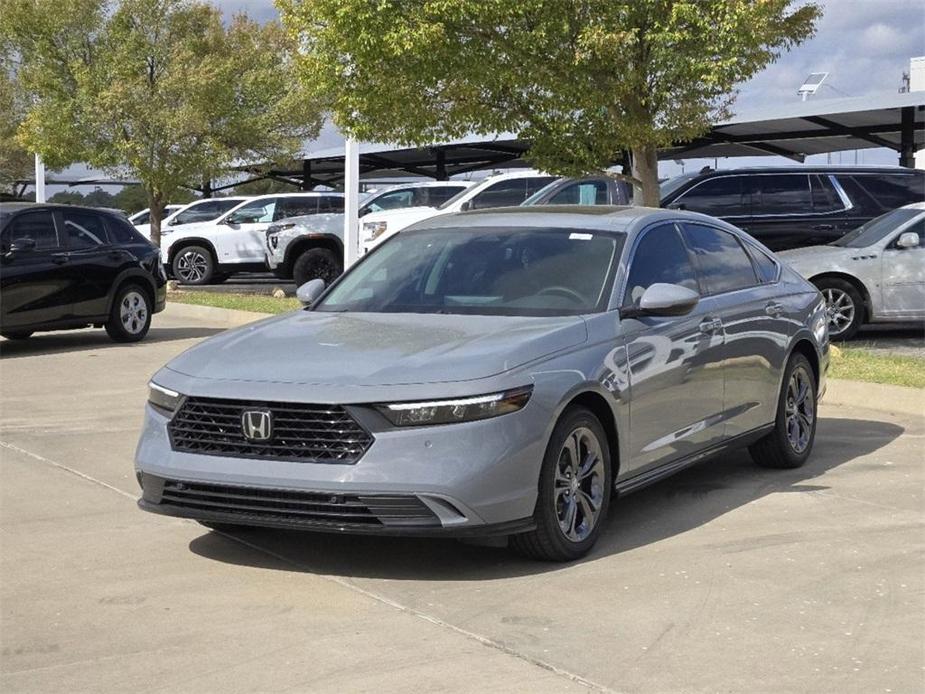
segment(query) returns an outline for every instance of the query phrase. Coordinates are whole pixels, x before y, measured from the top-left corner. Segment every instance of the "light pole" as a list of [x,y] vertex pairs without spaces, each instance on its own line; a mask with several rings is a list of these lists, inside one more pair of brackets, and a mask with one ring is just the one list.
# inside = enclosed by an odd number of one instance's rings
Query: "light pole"
[[40,155],[36,152],[35,157],[35,202],[40,203],[46,202],[45,179],[45,168],[44,163]]

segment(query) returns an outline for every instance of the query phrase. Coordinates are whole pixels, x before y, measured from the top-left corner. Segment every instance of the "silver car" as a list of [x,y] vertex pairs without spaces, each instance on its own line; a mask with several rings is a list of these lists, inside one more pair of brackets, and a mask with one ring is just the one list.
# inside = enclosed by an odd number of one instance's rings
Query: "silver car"
[[915,203],[894,210],[872,220],[828,245],[815,246],[780,252],[778,256],[819,288],[827,302],[830,338],[838,340],[850,339],[863,324],[925,320],[925,203]]
[[143,510],[201,520],[205,525],[234,524],[344,532],[422,535],[509,535],[514,548],[537,559],[570,560],[584,555],[598,539],[614,496],[633,491],[726,449],[748,447],[757,463],[776,468],[800,467],[810,456],[828,361],[825,306],[818,290],[738,229],[706,216],[678,211],[606,207],[536,207],[472,212],[427,219],[387,241],[322,293],[319,279],[299,289],[308,308],[217,335],[176,358],[154,376],[135,463]]

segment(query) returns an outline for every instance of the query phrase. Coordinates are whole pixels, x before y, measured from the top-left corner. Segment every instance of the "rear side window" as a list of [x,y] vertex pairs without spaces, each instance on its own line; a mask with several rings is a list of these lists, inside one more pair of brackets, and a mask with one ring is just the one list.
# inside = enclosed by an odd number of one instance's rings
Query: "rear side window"
[[608,193],[606,181],[581,181],[571,183],[565,186],[553,195],[546,204],[553,205],[608,205]]
[[426,192],[427,201],[426,204],[430,206],[436,207],[442,204],[464,189],[458,186],[431,186],[421,190]]
[[669,207],[675,207],[720,217],[743,215],[749,212],[742,202],[742,176],[723,176],[706,180],[696,185],[671,203]]
[[752,262],[739,241],[733,234],[712,227],[696,224],[684,223],[684,236],[695,257],[696,264],[706,293],[715,294],[736,290],[756,285],[758,281]]
[[631,262],[623,301],[623,305],[637,305],[646,288],[656,283],[677,284],[699,292],[699,288],[694,268],[689,254],[674,224],[666,224],[647,230],[637,246]]
[[778,278],[779,272],[777,263],[765,253],[752,246],[746,245],[747,251],[753,260],[760,282],[764,284],[768,284],[776,282]]
[[544,186],[553,181],[555,177],[532,177],[530,178],[517,178],[500,181],[490,186],[472,198],[470,208],[475,209],[481,209],[495,207],[506,207],[520,205],[525,199]]
[[2,237],[3,243],[7,244],[20,239],[32,239],[36,245],[35,250],[49,250],[58,248],[60,246],[51,211],[28,212],[15,216],[8,226],[4,229]]
[[275,208],[273,219],[278,220],[290,217],[309,215],[316,214],[319,210],[319,197],[295,197],[293,198],[280,198]]
[[919,202],[925,200],[925,178],[914,174],[871,174],[854,176],[854,180],[884,208],[891,209],[913,202]]
[[319,198],[319,205],[318,207],[319,213],[335,213],[344,211],[344,199],[341,197],[328,195]]
[[753,193],[752,198],[752,213],[758,215],[787,214],[807,214],[813,211],[811,194],[808,175],[802,174],[774,174],[768,175],[753,176],[751,181]]
[[122,244],[139,243],[145,240],[130,223],[113,217],[106,217],[106,223],[110,242],[116,244]]
[[87,212],[80,212],[72,210],[64,210],[62,214],[68,249],[92,249],[107,244],[108,240],[104,222],[100,215]]
[[820,213],[840,211],[844,209],[844,205],[835,188],[829,176],[823,175],[810,175],[812,203],[813,212]]

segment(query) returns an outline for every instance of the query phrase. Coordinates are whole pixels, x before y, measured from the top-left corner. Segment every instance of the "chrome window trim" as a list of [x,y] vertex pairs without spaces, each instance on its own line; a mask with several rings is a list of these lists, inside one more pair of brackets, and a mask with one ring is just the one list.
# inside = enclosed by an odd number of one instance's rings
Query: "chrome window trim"
[[[853,209],[854,205],[842,187],[833,174],[814,174],[821,176],[827,176],[833,184],[843,205],[843,209],[820,212],[797,213],[747,214],[727,215],[718,218],[722,219],[766,219],[800,217],[810,217],[840,214]],[[744,173],[726,174],[713,176],[698,182],[683,192],[669,204],[673,205],[683,200],[686,195],[708,181],[721,178],[789,175],[806,176],[811,197],[812,193],[811,181],[809,179],[810,173],[764,172],[766,173]]]

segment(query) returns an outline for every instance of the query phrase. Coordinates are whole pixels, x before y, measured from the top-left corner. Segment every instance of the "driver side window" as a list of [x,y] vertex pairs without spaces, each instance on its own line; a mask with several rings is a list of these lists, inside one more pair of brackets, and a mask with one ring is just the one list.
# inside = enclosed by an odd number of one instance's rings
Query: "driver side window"
[[697,292],[700,291],[695,271],[687,248],[674,224],[663,224],[647,231],[637,246],[631,261],[622,305],[638,305],[643,294],[648,287],[656,283],[676,284]]

